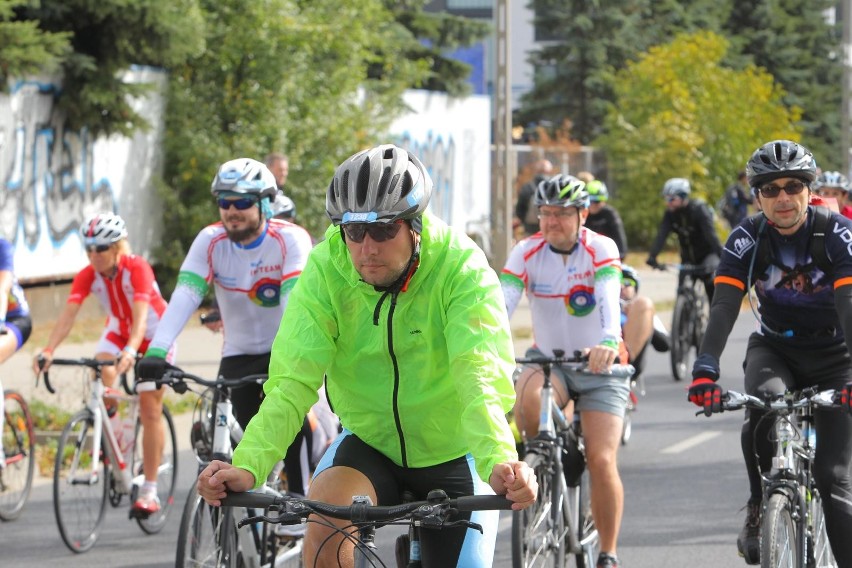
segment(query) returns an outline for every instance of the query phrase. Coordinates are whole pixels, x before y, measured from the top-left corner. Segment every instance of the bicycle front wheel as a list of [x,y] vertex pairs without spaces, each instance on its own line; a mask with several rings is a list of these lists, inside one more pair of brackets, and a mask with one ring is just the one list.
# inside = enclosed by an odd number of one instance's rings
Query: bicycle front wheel
[[809,504],[809,518],[812,535],[809,548],[809,561],[813,560],[813,565],[818,568],[837,566],[828,540],[821,497],[817,492],[813,492]]
[[0,519],[7,521],[15,519],[20,515],[31,491],[35,464],[35,441],[33,419],[26,402],[20,394],[14,391],[9,390],[4,392],[4,420],[0,427],[2,431],[2,446],[5,457],[5,468],[0,468]]
[[688,375],[689,354],[694,338],[693,329],[694,329],[692,300],[689,294],[679,293],[677,297],[673,313],[670,356],[672,374],[676,381],[683,381]]
[[100,449],[93,446],[94,419],[90,411],[84,410],[74,415],[64,429],[59,440],[55,462],[53,490],[55,516],[61,537],[68,548],[75,552],[84,552],[90,549],[96,541],[103,521],[108,495],[108,468],[106,463],[93,469],[93,462],[101,463]]
[[206,504],[193,487],[190,492],[185,505],[179,528],[175,568],[237,568],[237,535],[230,508],[214,507]]
[[575,531],[581,550],[576,556],[576,568],[594,568],[600,549],[599,535],[592,515],[591,506],[589,473],[587,468],[583,473],[577,486],[568,488],[568,507],[571,520],[570,527],[576,527]]
[[[157,491],[160,504],[160,510],[146,518],[136,518],[140,527],[146,534],[154,534],[160,531],[165,526],[169,512],[174,502],[174,493],[177,477],[178,458],[176,436],[173,420],[167,407],[163,406],[161,419],[164,436],[164,443],[157,475]],[[136,439],[132,471],[142,479],[134,479],[134,485],[144,483],[144,476],[142,464],[142,440],[139,434],[141,424],[137,421],[136,434]]]
[[539,497],[531,507],[520,511],[514,511],[512,519],[512,550],[513,568],[552,567],[561,567],[565,566],[566,544],[565,539],[568,522],[567,511],[562,502],[562,489],[565,481],[553,478],[561,470],[552,466],[546,456],[535,453],[528,453],[523,459],[535,473],[539,486]]
[[796,556],[796,530],[792,510],[792,504],[787,495],[780,493],[776,493],[770,496],[761,524],[761,565],[769,567],[800,567],[800,563]]

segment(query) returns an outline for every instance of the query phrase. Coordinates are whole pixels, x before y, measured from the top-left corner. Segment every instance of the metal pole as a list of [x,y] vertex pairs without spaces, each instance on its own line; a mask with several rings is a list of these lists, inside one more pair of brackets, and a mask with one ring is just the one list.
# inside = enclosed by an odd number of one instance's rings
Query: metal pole
[[495,71],[495,86],[493,100],[494,132],[494,153],[491,204],[493,267],[499,271],[505,263],[512,245],[513,191],[513,172],[510,168],[512,161],[510,157],[512,140],[511,87],[509,61],[509,0],[495,0],[494,15],[496,36],[495,47],[496,64]]
[[852,136],[850,132],[852,117],[852,107],[850,107],[850,91],[852,87],[852,48],[850,44],[852,40],[852,0],[846,0],[838,4],[842,21],[842,43],[843,65],[841,121],[841,147],[843,151],[843,170],[848,177],[852,171]]

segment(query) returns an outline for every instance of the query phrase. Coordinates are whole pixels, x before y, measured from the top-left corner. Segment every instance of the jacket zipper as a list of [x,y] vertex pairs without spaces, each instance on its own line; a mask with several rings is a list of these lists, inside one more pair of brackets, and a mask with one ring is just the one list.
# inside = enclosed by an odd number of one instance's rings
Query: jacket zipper
[[408,467],[405,441],[401,423],[398,400],[399,388],[399,373],[398,362],[394,351],[393,342],[393,328],[392,321],[397,299],[397,294],[392,294],[387,321],[388,343],[389,353],[393,364],[394,374],[393,401],[393,409],[394,419],[398,435],[400,446],[402,466]]

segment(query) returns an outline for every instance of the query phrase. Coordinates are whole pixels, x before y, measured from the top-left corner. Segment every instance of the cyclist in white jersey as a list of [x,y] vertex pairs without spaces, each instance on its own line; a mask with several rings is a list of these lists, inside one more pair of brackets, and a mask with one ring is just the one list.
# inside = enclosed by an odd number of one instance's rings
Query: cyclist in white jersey
[[[141,378],[160,378],[167,367],[163,357],[200,304],[212,283],[221,316],[224,338],[219,375],[230,379],[256,373],[267,373],[272,342],[276,334],[290,293],[307,260],[312,245],[310,235],[298,225],[272,217],[270,205],[278,190],[274,177],[266,166],[252,159],[236,159],[221,165],[210,188],[218,203],[221,221],[205,227],[194,240],[180,270],[177,285],[145,358],[140,361],[137,372]],[[236,419],[244,429],[258,409],[262,398],[262,386],[252,385],[231,390]],[[290,490],[305,493],[300,481],[289,476]],[[293,445],[300,445],[302,440],[297,438]]]
[[[540,183],[535,197],[541,231],[519,242],[512,250],[501,275],[501,283],[509,315],[513,312],[525,290],[529,299],[535,343],[526,356],[552,356],[557,348],[570,356],[576,349],[589,353],[589,369],[594,373],[607,372],[619,355],[627,361],[621,335],[620,312],[621,273],[619,251],[613,240],[583,227],[590,201],[584,182],[572,176],[560,174]],[[597,568],[617,568],[616,544],[623,508],[623,489],[616,463],[617,450],[620,444],[623,416],[629,394],[629,379],[594,376],[568,377],[555,365],[553,387],[560,407],[565,408],[569,402],[568,391],[578,395],[577,407],[580,412],[586,447],[586,455],[592,486],[592,511],[600,535],[601,553],[597,562]],[[517,396],[514,412],[518,427],[526,439],[537,435],[543,375],[538,365],[524,367],[515,387]]]

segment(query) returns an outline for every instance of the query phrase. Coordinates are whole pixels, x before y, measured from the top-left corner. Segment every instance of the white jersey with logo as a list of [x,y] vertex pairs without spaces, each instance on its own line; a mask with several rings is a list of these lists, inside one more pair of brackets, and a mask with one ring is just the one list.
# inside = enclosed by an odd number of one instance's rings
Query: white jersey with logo
[[621,340],[620,309],[621,272],[619,252],[614,240],[582,227],[577,245],[568,256],[553,251],[540,232],[521,241],[512,249],[500,278],[510,317],[525,290],[529,300],[536,347],[546,354],[551,355],[554,349],[562,349],[568,357],[576,350],[581,350],[605,342],[616,349]]
[[275,219],[269,221],[265,232],[249,245],[239,245],[230,240],[222,223],[218,222],[203,229],[195,239],[181,267],[177,285],[151,346],[167,350],[201,302],[212,282],[221,315],[224,335],[223,356],[268,353],[278,329],[289,293],[305,265],[312,246],[311,236],[301,227],[286,221]]

